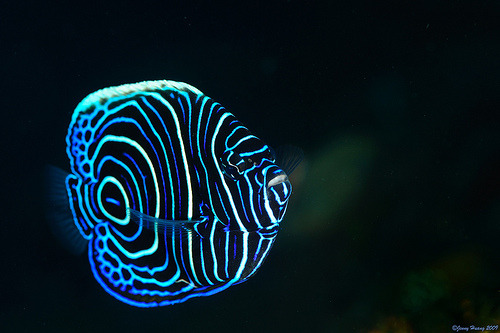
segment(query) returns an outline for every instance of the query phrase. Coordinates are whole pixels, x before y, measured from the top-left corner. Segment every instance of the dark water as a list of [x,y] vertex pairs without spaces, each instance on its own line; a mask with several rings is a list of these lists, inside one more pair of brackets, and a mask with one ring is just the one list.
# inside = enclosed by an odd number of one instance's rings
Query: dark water
[[[185,4],[122,2],[92,6],[86,2],[19,2],[2,6],[0,21],[2,133],[2,256],[0,330],[40,332],[138,331],[199,332],[219,331],[400,332],[452,332],[454,325],[483,327],[500,324],[500,187],[499,2],[498,1],[431,1],[332,1],[312,2],[282,1],[267,6],[247,5],[217,7],[199,2]],[[43,217],[42,174],[46,162],[67,168],[64,138],[73,108],[87,94],[102,87],[151,79],[170,79],[188,82],[223,104],[270,145],[289,143],[303,147],[307,158],[295,174],[293,199],[274,248],[259,273],[247,282],[219,294],[168,307],[147,310],[130,307],[107,295],[92,277],[87,258],[70,256],[54,240]]]

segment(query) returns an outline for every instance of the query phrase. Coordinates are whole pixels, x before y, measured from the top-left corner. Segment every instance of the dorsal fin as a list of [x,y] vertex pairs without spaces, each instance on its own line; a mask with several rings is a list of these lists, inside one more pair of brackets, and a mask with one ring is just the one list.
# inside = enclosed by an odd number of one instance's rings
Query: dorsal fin
[[98,105],[103,105],[110,99],[120,96],[125,96],[140,92],[151,92],[169,89],[190,92],[196,95],[204,95],[201,91],[194,87],[186,83],[168,80],[158,80],[154,81],[146,81],[104,88],[91,93],[82,100],[75,109],[74,115],[94,109]]

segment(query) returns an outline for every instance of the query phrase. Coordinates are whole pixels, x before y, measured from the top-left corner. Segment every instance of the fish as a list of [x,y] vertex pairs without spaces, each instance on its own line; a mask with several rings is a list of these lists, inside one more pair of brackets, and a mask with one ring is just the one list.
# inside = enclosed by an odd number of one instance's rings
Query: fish
[[[55,233],[73,253],[87,253],[93,276],[105,291],[120,301],[136,307],[155,307],[180,303],[194,297],[209,296],[246,281],[256,274],[272,248],[286,211],[292,190],[288,176],[303,158],[300,149],[285,149],[286,153],[278,153],[252,133],[229,111],[196,88],[186,83],[165,80],[134,83],[105,88],[90,94],[79,103],[73,113],[66,138],[66,151],[70,164],[70,173],[54,167],[48,167],[48,218]],[[277,165],[281,158],[283,167]]]

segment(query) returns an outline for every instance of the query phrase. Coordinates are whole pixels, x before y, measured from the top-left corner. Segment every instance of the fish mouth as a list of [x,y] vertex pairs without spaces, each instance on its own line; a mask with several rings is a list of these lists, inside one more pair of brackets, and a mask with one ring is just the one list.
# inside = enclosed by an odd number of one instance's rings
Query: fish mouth
[[274,177],[268,182],[267,187],[268,188],[282,184],[284,182],[288,182],[288,178],[286,174],[283,172]]
[[267,186],[267,195],[272,212],[274,223],[279,223],[283,219],[291,192],[292,192],[292,187],[290,182],[286,174],[282,171],[280,171],[272,178],[268,181]]

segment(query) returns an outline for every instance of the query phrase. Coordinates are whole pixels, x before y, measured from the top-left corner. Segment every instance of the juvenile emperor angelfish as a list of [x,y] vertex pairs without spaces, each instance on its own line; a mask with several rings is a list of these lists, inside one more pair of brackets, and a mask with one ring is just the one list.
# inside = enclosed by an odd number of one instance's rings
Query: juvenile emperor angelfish
[[248,279],[256,273],[271,249],[287,207],[292,188],[287,176],[299,161],[300,157],[289,159],[288,168],[276,164],[273,150],[254,135],[226,109],[189,84],[171,81],[150,81],[102,89],[87,96],[74,110],[66,140],[71,173],[52,170],[50,202],[54,209],[66,206],[70,216],[66,220],[61,213],[51,215],[75,253],[87,249],[92,273],[99,284],[110,294],[119,300],[134,306],[145,307],[161,306],[182,302],[192,297],[212,295]]

